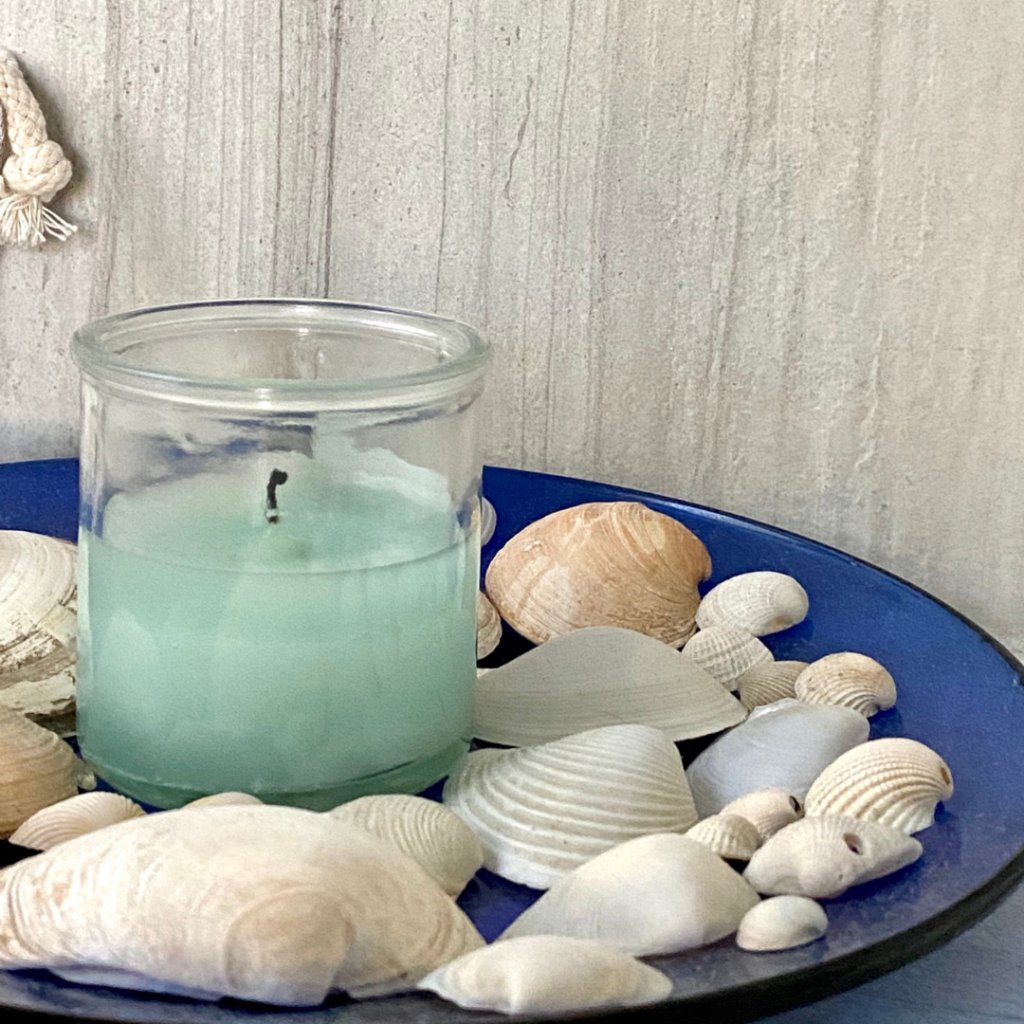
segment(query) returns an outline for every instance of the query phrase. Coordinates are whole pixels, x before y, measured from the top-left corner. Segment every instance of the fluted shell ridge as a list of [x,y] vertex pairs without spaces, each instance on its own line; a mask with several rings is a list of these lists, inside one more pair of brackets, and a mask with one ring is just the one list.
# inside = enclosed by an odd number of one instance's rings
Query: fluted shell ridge
[[891,708],[896,703],[897,693],[894,678],[878,661],[857,652],[838,652],[821,658],[807,666],[794,681],[795,697],[806,703],[829,704],[851,708],[870,718],[880,710]]
[[734,685],[744,673],[755,666],[773,661],[772,653],[759,639],[744,631],[724,626],[712,626],[701,630],[687,642],[683,650],[684,655],[692,660],[728,689],[735,689]]
[[43,808],[24,821],[10,837],[10,842],[27,848],[45,851],[79,836],[144,815],[146,811],[127,797],[112,792],[98,791],[74,796]]
[[697,625],[702,630],[714,626],[724,626],[743,630],[755,636],[762,636],[786,629],[801,622],[807,616],[809,601],[806,592],[799,582],[786,574],[769,571],[758,571],[738,575],[722,581],[705,595],[696,614]]
[[737,681],[740,701],[749,710],[785,699],[792,699],[796,697],[795,686],[796,679],[807,666],[807,662],[795,660],[780,660],[782,661],[763,662],[753,666],[739,676]]
[[718,814],[723,815],[737,815],[746,819],[754,826],[762,842],[766,840],[786,826],[802,818],[804,814],[804,807],[797,798],[784,787],[766,787],[746,794],[727,804]]
[[686,832],[686,836],[705,845],[720,857],[731,860],[748,861],[761,843],[761,838],[756,827],[747,819],[737,814],[720,813],[701,820]]

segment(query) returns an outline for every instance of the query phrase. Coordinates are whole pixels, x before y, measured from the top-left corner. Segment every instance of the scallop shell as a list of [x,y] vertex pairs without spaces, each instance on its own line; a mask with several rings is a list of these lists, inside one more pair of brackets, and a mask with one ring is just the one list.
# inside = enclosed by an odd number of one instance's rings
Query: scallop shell
[[733,684],[746,672],[754,666],[773,662],[773,656],[766,646],[754,636],[743,631],[722,626],[715,626],[701,631],[688,641],[683,651],[684,655],[692,660],[728,689],[735,688]]
[[342,805],[329,812],[336,819],[361,827],[393,845],[418,862],[446,893],[452,896],[459,894],[483,863],[483,849],[471,829],[455,814],[437,802],[420,797],[396,794],[366,796]]
[[723,813],[703,819],[686,832],[686,836],[705,845],[720,857],[731,860],[748,861],[762,841],[756,827],[748,820],[736,814]]
[[952,775],[944,760],[926,745],[907,738],[884,738],[860,744],[839,757],[822,771],[807,794],[806,811],[808,816],[842,814],[868,821],[874,821],[909,834],[917,832],[933,824],[936,804],[951,797],[954,789]]
[[475,700],[474,735],[486,741],[515,746],[542,743],[593,728],[620,723],[640,723],[660,729],[674,742],[709,734],[734,726],[747,717],[742,705],[705,672],[668,645],[639,633],[614,627],[590,627],[554,639],[477,679]]
[[495,556],[486,574],[486,590],[504,620],[529,640],[538,644],[582,627],[608,625],[634,629],[678,648],[695,631],[694,616],[701,599],[696,585],[711,573],[711,560],[703,543],[682,524],[637,502],[587,503],[550,514],[517,533]]
[[494,533],[497,523],[497,515],[493,504],[485,498],[481,498],[481,546],[486,545],[490,540]]
[[644,725],[620,725],[592,730],[536,747],[507,750],[488,749],[472,752],[444,786],[443,801],[471,827],[484,847],[486,868],[511,880],[537,888],[548,888],[555,880],[613,846],[640,835],[662,832],[683,832],[698,821],[677,748],[662,732]]
[[263,801],[256,797],[247,793],[235,791],[226,791],[199,798],[184,805],[185,808],[194,808],[212,806],[257,805],[262,805]]
[[127,797],[111,792],[100,791],[73,796],[38,811],[20,825],[10,838],[11,843],[32,849],[45,851],[71,839],[146,814],[143,809]]
[[722,581],[705,595],[696,614],[697,625],[702,630],[715,626],[724,626],[742,630],[755,636],[761,636],[786,629],[802,621],[807,615],[809,603],[806,591],[793,577],[778,572],[760,571],[738,575]]
[[477,660],[483,659],[493,652],[500,642],[502,635],[502,626],[500,617],[494,606],[483,592],[478,592],[476,609],[477,617]]
[[465,1009],[487,1009],[509,1014],[562,1014],[608,1007],[632,1007],[664,1000],[672,990],[672,981],[660,971],[602,943],[590,940],[542,935],[514,939],[471,952],[433,971],[419,983],[418,989],[431,991]]
[[887,875],[917,860],[923,851],[917,840],[885,825],[840,815],[807,817],[784,828],[769,840],[754,854],[743,876],[758,892],[768,895],[800,895],[816,898],[830,898],[840,895],[852,886]]
[[810,664],[797,678],[794,685],[796,698],[810,704],[829,704],[848,707],[868,717],[893,706],[897,698],[896,687],[892,676],[882,665],[870,657],[854,652],[841,652],[826,656]]
[[774,951],[792,948],[812,942],[824,935],[828,926],[828,917],[818,903],[808,897],[793,895],[780,895],[764,900],[752,908],[741,921],[737,933],[737,945],[748,951]]
[[564,877],[507,928],[500,940],[532,934],[552,934],[596,939],[636,956],[665,954],[700,947],[733,933],[745,913],[759,901],[755,891],[731,867],[704,845],[682,835],[660,834],[641,837],[617,846]]
[[762,663],[751,667],[737,679],[740,700],[748,710],[782,700],[795,698],[795,680],[809,663],[795,660],[784,660]]
[[719,815],[739,815],[756,827],[761,843],[786,826],[803,817],[804,810],[799,800],[783,787],[770,787],[751,792],[736,799],[721,809]]

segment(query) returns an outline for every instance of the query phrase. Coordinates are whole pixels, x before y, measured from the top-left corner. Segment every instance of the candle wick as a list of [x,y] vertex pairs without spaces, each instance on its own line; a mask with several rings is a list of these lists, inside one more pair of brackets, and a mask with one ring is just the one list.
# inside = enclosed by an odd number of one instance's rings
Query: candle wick
[[272,470],[266,490],[266,502],[267,508],[266,517],[269,523],[279,523],[279,518],[277,498],[277,488],[288,480],[288,474],[276,468]]

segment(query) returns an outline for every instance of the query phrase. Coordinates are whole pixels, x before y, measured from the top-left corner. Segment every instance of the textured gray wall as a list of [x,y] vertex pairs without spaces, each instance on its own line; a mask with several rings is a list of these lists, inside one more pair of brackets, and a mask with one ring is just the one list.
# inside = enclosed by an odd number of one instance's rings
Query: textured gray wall
[[2,0],[0,42],[21,54],[57,137],[77,162],[76,180],[56,206],[82,229],[70,242],[34,251],[0,250],[0,461],[74,452],[77,377],[66,352],[71,329],[93,315],[158,301],[244,294],[325,295],[437,310],[479,325],[498,349],[487,414],[489,460],[637,485],[736,511],[818,537],[908,576],[1024,649],[1019,587],[1024,570],[1024,423],[1021,337],[1024,301],[1024,4],[1011,0],[971,4],[934,0],[469,0],[319,0]]

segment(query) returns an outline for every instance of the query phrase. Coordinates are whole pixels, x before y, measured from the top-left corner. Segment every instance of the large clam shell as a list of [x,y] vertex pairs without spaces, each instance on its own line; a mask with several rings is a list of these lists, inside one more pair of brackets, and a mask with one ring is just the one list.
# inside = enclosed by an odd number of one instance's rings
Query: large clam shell
[[668,645],[639,633],[614,627],[590,627],[556,638],[477,678],[473,735],[486,741],[515,746],[543,743],[593,728],[620,723],[639,723],[658,728],[675,741],[707,735],[736,725],[747,716],[741,704],[704,671]]
[[485,867],[501,876],[537,888],[547,888],[558,878],[606,850],[635,836],[660,832],[683,832],[698,821],[677,749],[662,732],[644,725],[622,725],[595,729],[539,746],[506,751],[490,749],[473,752],[445,784],[443,801],[473,829],[485,850]]
[[806,617],[809,606],[808,596],[799,582],[792,577],[778,572],[759,571],[738,575],[722,581],[705,595],[696,614],[697,625],[702,630],[715,626],[725,626],[742,630],[757,637],[780,631],[799,623]]
[[482,592],[478,592],[477,597],[476,615],[477,629],[477,656],[478,660],[486,657],[496,649],[502,637],[502,626],[500,617],[496,609],[486,595]]
[[686,832],[686,836],[705,845],[720,857],[731,860],[748,861],[762,841],[756,826],[745,818],[736,814],[721,813],[701,820]]
[[728,689],[732,689],[742,675],[755,666],[771,662],[773,657],[770,651],[759,639],[744,631],[722,626],[714,626],[699,632],[687,642],[682,654],[692,660]]
[[748,710],[785,699],[796,699],[795,680],[807,666],[807,662],[795,660],[783,660],[757,664],[741,674],[736,682],[740,700]]
[[828,926],[828,917],[818,903],[808,897],[793,895],[782,895],[768,898],[751,908],[740,922],[737,932],[737,945],[746,951],[773,951],[793,948],[814,941],[824,935]]
[[678,648],[695,631],[694,615],[701,599],[696,585],[711,573],[711,560],[703,543],[682,524],[637,502],[585,503],[548,515],[520,531],[496,554],[486,574],[486,591],[506,622],[534,643],[542,643],[581,627],[608,625],[634,629]]
[[77,837],[146,814],[140,806],[125,796],[111,792],[97,791],[74,796],[39,810],[20,825],[10,838],[10,842],[28,848],[44,851]]
[[766,840],[783,828],[803,817],[805,811],[799,800],[783,787],[770,787],[748,793],[727,804],[719,813],[723,815],[737,815],[744,818],[754,825],[762,842]]
[[826,656],[808,665],[794,681],[795,696],[805,703],[831,704],[852,708],[867,717],[892,707],[896,703],[897,693],[894,678],[882,665],[870,657],[854,652],[841,652]]

